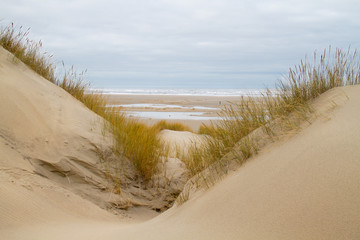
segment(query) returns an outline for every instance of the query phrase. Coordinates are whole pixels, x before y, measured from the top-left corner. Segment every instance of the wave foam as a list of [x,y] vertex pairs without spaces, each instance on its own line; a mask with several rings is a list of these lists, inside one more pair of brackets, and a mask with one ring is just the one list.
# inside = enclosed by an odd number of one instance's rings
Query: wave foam
[[104,94],[115,95],[180,95],[185,96],[189,95],[194,96],[260,96],[266,92],[266,89],[91,89],[90,92],[100,92]]

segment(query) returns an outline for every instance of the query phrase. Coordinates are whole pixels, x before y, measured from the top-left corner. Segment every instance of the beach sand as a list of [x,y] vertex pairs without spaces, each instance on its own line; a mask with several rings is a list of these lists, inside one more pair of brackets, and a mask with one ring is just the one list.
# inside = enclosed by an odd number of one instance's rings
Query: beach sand
[[[119,195],[110,191],[104,173],[105,166],[99,162],[98,150],[112,148],[111,137],[102,132],[104,121],[67,93],[36,74],[20,62],[13,61],[13,56],[0,47],[0,239],[12,240],[71,239],[87,240],[150,239],[189,239],[300,240],[317,239],[336,240],[340,239],[355,240],[360,239],[360,96],[360,86],[345,87],[330,90],[311,103],[314,108],[314,120],[297,134],[269,144],[240,168],[206,191],[199,192],[182,205],[176,206],[161,214],[148,210],[157,206],[152,194],[139,188],[139,180],[131,172],[131,166],[124,164],[119,169],[125,173],[121,179],[129,186]],[[164,137],[173,141],[185,141],[192,138],[190,133],[165,131]],[[166,103],[185,104],[187,97],[166,97]],[[174,171],[180,169],[181,163],[174,159],[168,162]],[[215,98],[204,104],[213,107],[221,100]],[[146,96],[137,98],[147,104],[150,100]],[[192,101],[201,104],[202,97],[196,97]],[[130,96],[127,103],[139,103]],[[155,193],[161,196],[163,189]]]
[[[161,108],[155,108],[150,106],[142,107],[135,106],[131,107],[123,107],[123,111],[150,112],[167,112],[170,114],[173,112],[187,112],[191,114],[202,113],[202,115],[195,120],[190,117],[184,117],[181,119],[175,119],[167,117],[163,114],[164,117],[155,119],[150,117],[138,118],[143,122],[151,126],[161,120],[166,120],[170,122],[178,122],[190,127],[193,131],[197,131],[202,124],[209,125],[211,121],[216,121],[222,108],[226,105],[238,102],[241,96],[194,96],[172,95],[144,95],[106,94],[105,96],[110,105],[129,105],[136,104],[169,105],[169,107]],[[198,107],[212,108],[210,109],[203,109]],[[170,107],[172,106],[180,106],[178,107]],[[208,119],[212,117],[212,120]]]
[[132,104],[145,103],[164,104],[168,104],[185,106],[189,107],[198,106],[211,107],[216,108],[222,105],[226,104],[230,102],[234,102],[238,101],[239,97],[235,96],[206,96],[168,95],[128,95],[122,94],[118,95],[114,94],[106,94],[109,104]]

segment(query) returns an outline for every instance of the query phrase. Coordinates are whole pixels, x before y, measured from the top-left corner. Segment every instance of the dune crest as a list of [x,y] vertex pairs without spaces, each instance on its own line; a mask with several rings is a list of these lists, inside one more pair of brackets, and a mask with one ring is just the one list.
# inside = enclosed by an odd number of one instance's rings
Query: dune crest
[[[19,62],[14,63],[12,55],[0,48],[0,203],[0,237],[6,239],[157,239],[296,239],[360,239],[360,107],[360,86],[352,86],[333,89],[325,93],[312,103],[315,109],[316,119],[299,133],[285,140],[269,144],[256,156],[211,189],[198,195],[182,205],[174,207],[149,221],[130,224],[132,214],[138,210],[118,211],[116,207],[124,208],[135,205],[159,208],[170,199],[154,200],[154,196],[163,192],[144,191],[139,188],[140,184],[126,158],[120,161],[123,175],[129,185],[122,195],[113,194],[106,178],[106,167],[114,169],[119,166],[104,166],[100,160],[105,157],[117,158],[111,154],[111,135],[103,131],[104,121],[64,91],[43,79]],[[102,209],[111,207],[118,214],[124,215],[120,218]],[[170,167],[180,163],[172,159],[167,163]],[[148,211],[142,219],[150,218],[155,213]],[[183,134],[174,143],[188,137]],[[162,136],[167,139],[169,132],[165,132]]]
[[[7,211],[12,208],[8,204],[7,196],[11,199],[26,189],[27,200],[20,204],[25,208],[32,209],[32,202],[36,202],[39,195],[47,195],[48,201],[52,202],[51,209],[60,208],[63,213],[80,216],[92,216],[91,211],[100,212],[102,208],[119,215],[128,220],[137,217],[144,219],[157,215],[156,210],[165,210],[174,202],[173,191],[181,192],[181,187],[164,185],[160,186],[153,185],[146,188],[140,176],[128,159],[117,156],[113,153],[113,139],[111,133],[106,130],[104,120],[91,111],[65,91],[41,77],[30,69],[0,46],[0,150],[1,154],[0,163],[0,172],[4,181],[0,190],[2,197],[2,209]],[[9,226],[23,220],[21,211],[14,211],[9,219],[3,217],[0,221],[0,225]],[[32,213],[45,221],[41,214],[48,215],[52,210],[44,208]],[[124,211],[132,207],[142,207],[146,216],[139,215],[137,211]],[[76,202],[67,201],[73,197],[77,198]],[[55,194],[48,194],[50,188]],[[26,184],[17,184],[24,180]],[[114,217],[105,212],[105,216]],[[13,207],[18,207],[15,200]]]

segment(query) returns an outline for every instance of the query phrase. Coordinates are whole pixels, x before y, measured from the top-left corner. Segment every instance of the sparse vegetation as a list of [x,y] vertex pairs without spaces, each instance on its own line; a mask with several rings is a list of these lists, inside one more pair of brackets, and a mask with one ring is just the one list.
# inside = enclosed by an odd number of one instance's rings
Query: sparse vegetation
[[52,56],[45,52],[41,51],[42,41],[36,42],[28,38],[30,28],[24,31],[22,27],[16,29],[13,23],[7,27],[2,29],[0,33],[0,45],[10,52],[14,54],[15,57],[23,62],[36,72],[51,82],[56,83],[55,71],[56,67],[52,62]]
[[[347,85],[359,84],[360,78],[360,64],[357,51],[344,51],[337,49],[333,55],[330,48],[325,50],[318,59],[316,52],[313,61],[305,60],[290,70],[284,81],[280,82],[274,91],[269,90],[261,97],[242,97],[238,103],[225,106],[220,115],[223,119],[206,126],[200,126],[199,134],[207,135],[205,142],[191,147],[188,154],[182,154],[183,161],[193,176],[212,166],[216,170],[223,167],[221,160],[230,153],[240,164],[258,152],[261,139],[252,136],[259,128],[272,139],[282,132],[297,128],[300,120],[306,119],[311,109],[307,103],[331,88]],[[163,120],[151,127],[132,119],[127,118],[117,110],[106,108],[106,101],[101,94],[91,94],[86,93],[89,86],[84,80],[84,72],[79,74],[72,68],[66,71],[62,77],[57,76],[51,55],[41,50],[42,45],[41,41],[37,42],[28,39],[29,30],[18,29],[12,24],[0,31],[0,44],[20,60],[49,81],[61,87],[83,103],[90,109],[105,119],[108,127],[114,135],[116,152],[129,158],[143,175],[144,179],[149,180],[156,171],[159,160],[167,154],[168,149],[158,137],[159,130],[168,129],[178,131],[190,131],[189,128],[179,123],[169,123]],[[183,196],[184,201],[190,196],[188,188]],[[211,178],[203,177],[204,181],[208,181],[215,182],[212,175]]]
[[17,58],[43,77],[53,83],[61,87],[68,92],[75,98],[84,103],[85,106],[107,120],[116,140],[115,149],[117,153],[122,154],[129,158],[139,170],[145,179],[149,179],[156,169],[157,163],[161,155],[166,154],[166,149],[157,136],[158,128],[149,127],[134,120],[128,119],[118,111],[106,109],[106,102],[104,98],[101,94],[96,94],[86,93],[90,85],[84,81],[84,71],[79,74],[72,68],[66,71],[61,78],[56,75],[56,68],[52,60],[52,55],[42,51],[42,45],[41,41],[35,42],[28,38],[29,33],[29,29],[24,31],[22,27],[17,28],[13,24],[2,29],[0,33],[0,45],[13,54]]
[[[241,163],[258,152],[258,141],[247,137],[256,129],[262,128],[265,133],[271,138],[277,135],[279,131],[274,128],[281,128],[282,132],[299,127],[299,121],[306,119],[308,114],[311,110],[308,104],[310,101],[331,88],[342,86],[359,84],[360,78],[360,66],[359,57],[357,51],[352,52],[349,50],[345,52],[338,48],[333,55],[330,48],[321,53],[319,60],[315,51],[313,62],[303,61],[295,68],[291,68],[288,75],[277,87],[274,91],[269,90],[261,97],[243,97],[239,103],[226,106],[221,113],[222,120],[200,128],[199,133],[208,135],[207,143],[201,147],[195,146],[191,149],[189,154],[185,161],[188,167],[194,175],[200,172],[214,163],[217,162],[236,147],[238,153],[236,156],[237,160]],[[275,126],[269,123],[276,122]]]
[[117,114],[115,117],[110,120],[110,124],[113,129],[113,132],[117,141],[117,148],[118,153],[123,154],[129,158],[140,171],[146,180],[150,179],[155,172],[158,164],[161,157],[167,154],[165,145],[161,142],[157,135],[158,133],[157,129],[149,127],[147,125],[136,120],[123,117],[120,117],[122,119],[118,119],[121,115]]

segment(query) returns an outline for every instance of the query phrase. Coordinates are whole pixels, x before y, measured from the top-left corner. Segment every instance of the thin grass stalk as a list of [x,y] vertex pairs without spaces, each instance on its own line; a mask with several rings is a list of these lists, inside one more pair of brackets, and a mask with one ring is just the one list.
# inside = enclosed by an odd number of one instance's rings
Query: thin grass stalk
[[157,137],[158,130],[151,128],[132,120],[128,119],[121,113],[106,108],[107,103],[104,97],[100,94],[95,94],[88,91],[90,85],[84,81],[85,72],[77,73],[72,66],[68,71],[62,64],[65,70],[62,77],[58,77],[55,73],[55,66],[52,61],[52,55],[42,51],[42,41],[36,42],[28,38],[30,28],[24,31],[21,26],[18,30],[13,23],[9,26],[4,28],[0,31],[0,45],[13,54],[16,58],[20,60],[46,79],[62,88],[84,104],[88,108],[105,119],[108,123],[108,127],[113,133],[117,141],[115,143],[115,151],[128,157],[140,171],[145,179],[149,179],[156,170],[156,166],[159,159],[164,152],[162,144]]

